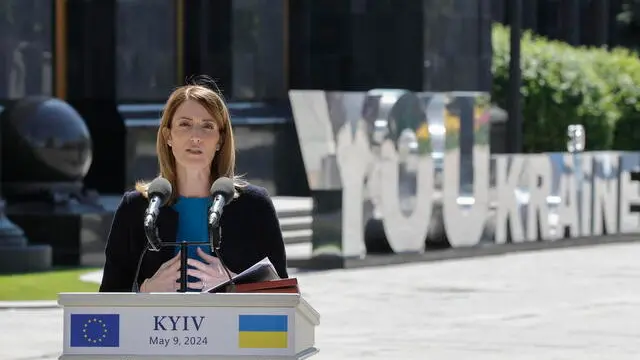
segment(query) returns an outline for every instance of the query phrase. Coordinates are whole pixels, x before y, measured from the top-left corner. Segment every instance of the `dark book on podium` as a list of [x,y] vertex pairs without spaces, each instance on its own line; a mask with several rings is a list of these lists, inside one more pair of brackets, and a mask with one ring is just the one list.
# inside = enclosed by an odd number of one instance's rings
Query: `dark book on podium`
[[228,280],[204,291],[210,293],[299,293],[298,283],[296,278],[281,279],[277,273],[274,267],[267,257],[265,258],[239,274],[232,277],[233,281]]

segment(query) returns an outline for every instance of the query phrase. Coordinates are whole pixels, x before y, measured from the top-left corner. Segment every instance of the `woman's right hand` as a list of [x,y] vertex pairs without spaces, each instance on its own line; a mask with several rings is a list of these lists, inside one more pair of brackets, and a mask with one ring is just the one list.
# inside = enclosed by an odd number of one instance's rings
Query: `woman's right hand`
[[180,251],[176,256],[162,264],[151,278],[146,279],[142,284],[140,288],[140,292],[174,292],[178,290],[179,286],[178,281],[180,277]]

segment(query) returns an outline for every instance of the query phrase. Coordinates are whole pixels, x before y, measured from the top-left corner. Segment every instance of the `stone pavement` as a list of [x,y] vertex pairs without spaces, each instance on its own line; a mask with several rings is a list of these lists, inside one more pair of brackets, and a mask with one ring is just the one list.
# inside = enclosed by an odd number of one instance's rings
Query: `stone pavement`
[[[320,272],[294,273],[301,283],[303,294],[322,315],[316,338],[321,353],[311,359],[326,360],[359,359],[393,360],[398,359],[475,359],[537,359],[623,360],[640,358],[640,295],[640,244],[618,244],[523,253],[459,260]],[[0,310],[0,360],[55,359],[61,350],[61,311],[57,309],[27,309],[23,310]]]

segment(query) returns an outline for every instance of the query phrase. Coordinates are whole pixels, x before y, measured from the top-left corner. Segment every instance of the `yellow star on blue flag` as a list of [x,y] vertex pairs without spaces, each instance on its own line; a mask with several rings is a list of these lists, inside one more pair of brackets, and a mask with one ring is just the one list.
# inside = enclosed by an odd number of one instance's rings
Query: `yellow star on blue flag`
[[119,347],[119,314],[71,314],[70,327],[70,347]]

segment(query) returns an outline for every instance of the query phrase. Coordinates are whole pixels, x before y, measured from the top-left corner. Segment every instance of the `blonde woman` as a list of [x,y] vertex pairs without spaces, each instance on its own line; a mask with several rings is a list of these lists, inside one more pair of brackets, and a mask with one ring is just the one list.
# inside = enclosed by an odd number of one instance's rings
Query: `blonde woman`
[[[225,208],[220,224],[222,234],[221,255],[229,270],[235,273],[241,272],[265,257],[269,258],[281,278],[288,278],[284,244],[278,219],[272,202],[266,190],[239,180],[235,175],[235,148],[229,113],[224,101],[218,92],[203,84],[190,84],[178,88],[171,94],[166,104],[158,131],[156,146],[161,176],[171,183],[173,191],[168,203],[160,211],[157,222],[160,239],[166,242],[185,241],[202,241],[203,246],[190,246],[188,254],[188,291],[198,291],[226,280],[227,276],[217,257],[213,256],[208,241],[207,213],[211,200],[209,192],[212,184],[219,176],[234,180],[236,193],[234,199]],[[100,292],[131,292],[138,261],[147,243],[143,225],[144,212],[149,203],[146,194],[148,184],[139,183],[135,190],[125,194],[115,214],[105,250],[106,259]],[[144,254],[137,282],[140,292],[174,292],[179,289],[180,267],[179,248],[164,247],[158,252],[149,251]]]

